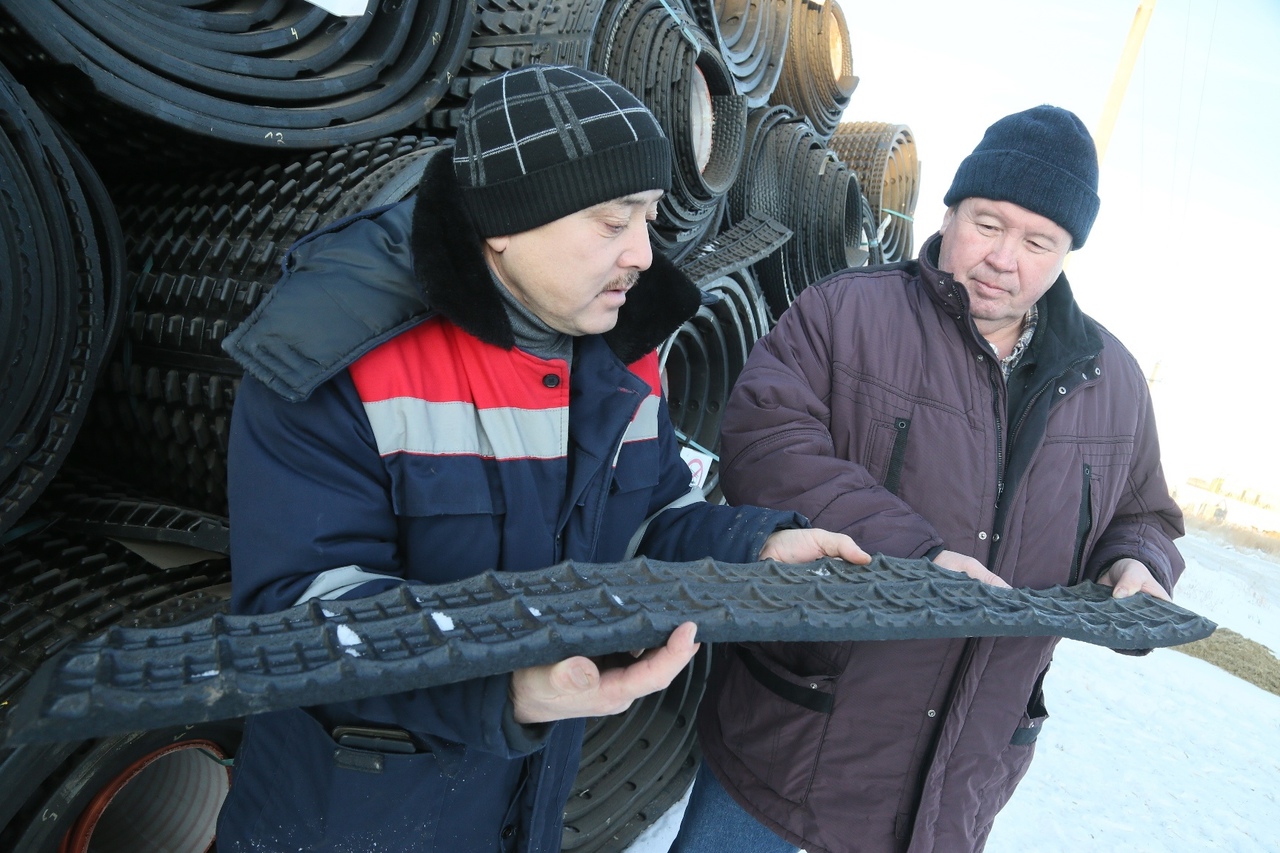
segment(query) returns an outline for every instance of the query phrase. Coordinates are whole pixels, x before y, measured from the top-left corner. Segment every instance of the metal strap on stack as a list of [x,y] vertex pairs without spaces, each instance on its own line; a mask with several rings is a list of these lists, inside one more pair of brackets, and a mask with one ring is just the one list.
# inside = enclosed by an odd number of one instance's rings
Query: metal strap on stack
[[225,473],[230,417],[241,370],[220,348],[224,337],[251,313],[279,279],[279,262],[285,250],[304,234],[353,211],[353,206],[391,201],[413,191],[428,152],[440,147],[431,137],[406,136],[358,143],[280,163],[217,171],[188,178],[186,185],[168,181],[127,185],[115,191],[128,248],[127,266],[134,285],[126,333],[94,395],[90,423],[74,452],[78,464],[120,477],[161,499],[218,514],[226,514]]
[[920,168],[912,132],[907,125],[872,122],[842,122],[828,144],[845,163],[858,174],[874,219],[884,262],[891,263],[914,258],[913,219],[919,192]]
[[705,32],[713,34],[734,78],[736,90],[746,97],[748,109],[766,105],[779,80],[791,30],[793,0],[689,0],[688,5]]
[[830,558],[805,564],[632,561],[606,564],[561,564],[538,571],[485,574],[441,586],[409,584],[363,599],[309,602],[276,614],[213,617],[174,628],[112,628],[97,637],[74,644],[35,674],[10,718],[10,743],[71,739],[226,718],[284,708],[350,700],[449,683],[550,663],[575,655],[597,656],[660,646],[681,622],[696,621],[701,642],[882,640],[1000,636],[1060,636],[1120,649],[1141,649],[1185,643],[1210,635],[1215,624],[1174,604],[1145,595],[1114,599],[1110,588],[1091,583],[1040,590],[996,588],[938,568],[930,562],[877,556],[869,566],[855,566]]
[[808,120],[824,142],[832,135],[859,81],[854,75],[849,33],[840,4],[831,0],[795,0],[790,36],[783,64],[783,70],[769,102],[776,105],[789,105]]
[[0,56],[78,134],[93,134],[97,151],[126,153],[140,126],[169,142],[147,147],[145,168],[152,170],[167,158],[186,167],[215,150],[225,159],[244,145],[283,151],[311,150],[358,143],[397,133],[419,121],[440,98],[459,66],[474,19],[474,4],[452,0],[406,0],[394,3],[372,3],[364,15],[338,18],[309,3],[256,0],[228,4],[143,3],[132,0],[51,0],[0,3],[17,26],[4,28]]
[[122,297],[124,246],[116,213],[99,178],[79,149],[45,115],[42,109],[4,69],[0,68],[0,255],[0,277],[5,293],[0,298],[0,507],[0,537],[12,528],[48,485],[67,456],[85,418],[94,385],[118,329]]

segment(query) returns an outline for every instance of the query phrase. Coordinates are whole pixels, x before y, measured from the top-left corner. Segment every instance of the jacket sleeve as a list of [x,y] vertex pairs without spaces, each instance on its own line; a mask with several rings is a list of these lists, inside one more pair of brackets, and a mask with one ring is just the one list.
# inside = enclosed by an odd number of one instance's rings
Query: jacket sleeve
[[660,475],[650,508],[650,515],[636,535],[632,551],[657,559],[672,561],[689,561],[710,557],[726,562],[745,563],[757,561],[767,538],[777,530],[809,527],[807,519],[795,512],[773,510],[755,506],[732,507],[707,502],[699,488],[691,484],[690,469],[682,458],[664,395],[658,415],[658,430]]
[[[396,519],[390,503],[387,478],[371,430],[350,380],[345,371],[301,402],[288,402],[249,376],[241,382],[233,415],[228,461],[228,491],[231,525],[232,609],[234,613],[261,614],[283,610],[312,597],[333,598],[367,597],[404,582],[398,556]],[[533,751],[541,744],[538,732],[511,725],[508,697],[509,676],[502,675],[347,703],[341,713],[421,732],[508,757]]]
[[832,326],[830,295],[839,283],[806,288],[769,333],[757,342],[730,396],[722,424],[721,485],[730,503],[750,503],[802,512],[814,526],[848,534],[867,552],[903,557],[920,557],[940,551],[943,540],[926,520],[881,485],[858,460],[841,458],[836,454],[830,428],[833,370],[829,337]]
[[[1089,556],[1085,569],[1085,577],[1095,580],[1113,563],[1122,558],[1133,558],[1145,564],[1165,590],[1171,593],[1186,564],[1173,541],[1184,534],[1182,513],[1170,494],[1162,470],[1158,438],[1151,399],[1144,394],[1139,424],[1134,436],[1134,453],[1127,482],[1119,503]],[[1145,391],[1145,379],[1137,386]]]

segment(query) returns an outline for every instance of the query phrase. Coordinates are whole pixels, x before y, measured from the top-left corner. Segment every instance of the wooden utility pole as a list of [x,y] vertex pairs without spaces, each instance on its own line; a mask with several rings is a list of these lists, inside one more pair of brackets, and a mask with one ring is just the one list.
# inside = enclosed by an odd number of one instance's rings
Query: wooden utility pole
[[1148,23],[1156,4],[1156,0],[1140,0],[1134,17],[1120,62],[1117,68],[1095,137],[1099,162],[1103,160],[1138,55],[1144,38]]

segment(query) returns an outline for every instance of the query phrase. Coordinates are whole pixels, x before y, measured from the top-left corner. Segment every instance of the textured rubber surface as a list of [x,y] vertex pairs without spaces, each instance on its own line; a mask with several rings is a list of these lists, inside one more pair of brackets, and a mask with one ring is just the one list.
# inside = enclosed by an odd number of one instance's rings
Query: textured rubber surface
[[125,485],[70,466],[64,466],[31,512],[38,517],[57,517],[63,531],[113,538],[184,546],[227,556],[230,550],[229,523],[224,517],[138,496]]
[[830,559],[806,564],[630,561],[612,564],[563,564],[528,573],[488,573],[446,586],[407,585],[364,600],[312,602],[267,616],[222,616],[175,628],[143,629],[115,628],[69,648],[35,675],[10,718],[13,743],[77,738],[217,719],[432,686],[552,662],[575,654],[600,655],[657,646],[683,621],[697,621],[700,641],[834,641],[989,636],[1061,636],[1125,650],[1173,645],[1207,637],[1217,626],[1192,612],[1143,595],[1113,600],[1106,588],[1091,584],[1039,591],[997,589],[946,573],[926,561],[880,558],[863,568]]
[[71,456],[79,466],[109,473],[163,500],[219,514],[226,513],[225,479],[231,415],[242,369],[220,349],[223,338],[250,314],[278,281],[283,253],[303,235],[364,207],[398,199],[413,188],[405,183],[426,164],[426,155],[440,148],[433,138],[407,135],[339,147],[288,160],[213,171],[195,171],[181,181],[153,180],[115,187],[131,279],[127,324],[121,345],[111,355],[92,398],[86,426]]
[[[406,0],[371,4],[366,15],[336,17],[300,2],[215,3],[161,3],[130,0],[49,0],[2,4],[0,33],[0,58],[83,143],[91,141],[98,154],[119,150],[121,162],[129,160],[126,146],[138,131],[149,131],[171,143],[149,146],[148,166],[201,161],[213,148],[230,158],[247,146],[262,150],[313,150],[367,141],[402,131],[423,118],[446,92],[461,63],[476,18],[475,4],[448,0]],[[108,126],[100,126],[104,106],[115,106],[117,114]]]
[[834,3],[795,2],[792,6],[791,29],[780,76],[769,100],[769,104],[790,106],[806,119],[824,141],[832,135],[859,82],[852,72],[853,62],[849,32],[841,5]]
[[829,146],[858,176],[877,226],[878,242],[882,250],[884,263],[893,263],[914,258],[913,223],[919,190],[920,170],[913,134],[908,126],[874,122],[841,122],[829,142]]
[[636,701],[626,713],[590,719],[583,737],[581,763],[565,808],[562,853],[599,853],[623,850],[650,824],[669,809],[688,790],[701,759],[694,722],[710,668],[710,646],[705,644],[665,690]]
[[[6,723],[15,699],[43,662],[74,643],[89,638],[112,626],[148,619],[154,625],[167,620],[157,608],[192,610],[200,605],[201,592],[229,581],[228,560],[220,558],[172,568],[159,568],[118,542],[77,529],[73,539],[60,522],[52,521],[12,541],[0,551],[0,576],[5,580],[0,592],[0,728]],[[182,605],[173,605],[175,597],[186,597]]]
[[85,418],[92,389],[118,327],[122,294],[123,249],[119,221],[99,178],[79,151],[8,72],[0,67],[0,283],[0,474],[0,536],[14,526],[46,487],[69,452]]
[[731,227],[720,232],[711,240],[699,247],[682,261],[681,269],[692,281],[701,286],[744,269],[776,251],[792,237],[793,232],[771,217],[752,214]]
[[720,424],[729,395],[755,343],[769,328],[768,308],[753,281],[742,271],[701,284],[703,291],[716,297],[714,304],[701,306],[695,316],[686,321],[661,347],[659,351],[671,419],[681,445],[712,457],[702,483],[703,494],[709,501],[720,502],[719,477]]

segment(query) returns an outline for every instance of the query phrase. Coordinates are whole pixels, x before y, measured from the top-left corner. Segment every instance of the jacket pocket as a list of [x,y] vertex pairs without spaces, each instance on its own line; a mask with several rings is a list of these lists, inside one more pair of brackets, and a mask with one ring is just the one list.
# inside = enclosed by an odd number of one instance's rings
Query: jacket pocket
[[407,470],[393,472],[392,493],[394,511],[400,516],[471,515],[490,516],[504,514],[505,504],[501,490],[491,487],[487,472],[481,462],[475,460],[475,470],[452,471],[447,475],[431,475],[427,472]]
[[794,803],[804,803],[810,790],[833,709],[836,679],[835,675],[806,675],[794,673],[743,646],[735,646],[736,659],[728,669],[717,705],[717,712],[726,744],[752,773],[780,796]]
[[1043,683],[1048,670],[1047,665],[1037,678],[1028,701],[1027,706],[1018,728],[1014,731],[1010,744],[1017,747],[1034,743],[1049,715],[1044,700]]
[[908,438],[911,422],[910,418],[898,417],[889,422],[876,421],[871,428],[866,449],[862,457],[868,470],[886,490],[896,495],[900,486],[902,472],[906,456]]
[[1082,565],[1086,544],[1093,529],[1093,519],[1094,515],[1092,482],[1093,478],[1092,466],[1086,462],[1082,464],[1082,475],[1081,498],[1078,514],[1075,541],[1075,548],[1069,581],[1070,586],[1080,582]]
[[337,851],[363,848],[368,838],[376,838],[393,849],[412,849],[417,842],[431,846],[450,781],[441,774],[434,754],[428,750],[408,754],[339,746],[315,718],[300,708],[265,714],[250,720],[234,773],[232,791],[219,818],[218,849],[232,852],[267,849]]
[[652,489],[657,485],[659,478],[659,461],[655,442],[646,442],[625,446],[621,451],[612,472],[611,492],[630,492],[642,489]]

